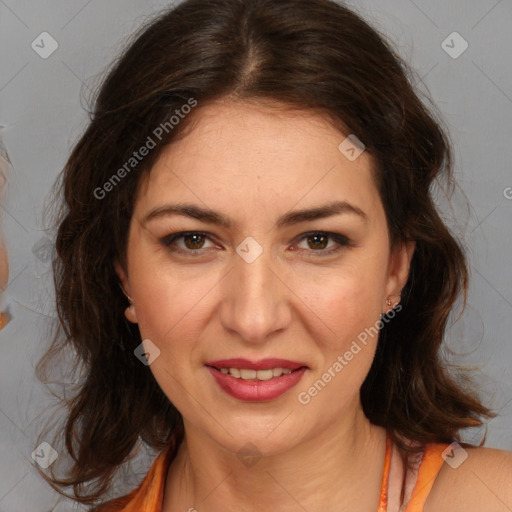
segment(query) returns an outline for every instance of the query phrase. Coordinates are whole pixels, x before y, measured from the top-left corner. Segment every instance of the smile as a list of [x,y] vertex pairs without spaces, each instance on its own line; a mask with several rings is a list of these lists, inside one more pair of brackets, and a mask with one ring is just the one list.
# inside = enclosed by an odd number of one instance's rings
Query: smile
[[281,368],[276,368],[264,370],[243,369],[233,368],[220,368],[219,370],[224,374],[228,374],[233,377],[245,380],[255,380],[265,381],[282,376],[281,375],[289,375],[293,370]]
[[210,362],[205,365],[222,391],[239,400],[257,402],[274,400],[288,391],[298,383],[308,368],[302,363],[279,359],[266,359],[255,363],[245,359],[231,359]]

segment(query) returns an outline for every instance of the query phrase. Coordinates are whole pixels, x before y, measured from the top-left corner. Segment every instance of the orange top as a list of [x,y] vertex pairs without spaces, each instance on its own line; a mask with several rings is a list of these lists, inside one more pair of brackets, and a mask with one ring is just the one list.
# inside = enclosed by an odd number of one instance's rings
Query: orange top
[[[423,452],[419,453],[413,464],[413,469],[407,473],[404,487],[404,469],[399,452],[388,435],[386,445],[386,452],[379,505],[376,512],[423,512],[424,504],[444,461],[441,454],[450,444],[435,443],[428,444]],[[140,486],[121,498],[110,501],[99,508],[97,512],[162,512],[165,481],[170,463],[175,453],[169,447],[158,455]],[[404,500],[401,504],[401,495],[404,491]]]

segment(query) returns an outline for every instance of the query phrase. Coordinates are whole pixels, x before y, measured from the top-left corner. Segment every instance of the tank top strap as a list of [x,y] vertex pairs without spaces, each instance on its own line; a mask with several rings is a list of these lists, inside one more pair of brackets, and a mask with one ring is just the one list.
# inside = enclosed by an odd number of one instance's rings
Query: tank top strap
[[380,497],[379,504],[377,512],[387,512],[388,498],[389,482],[391,461],[393,448],[391,439],[388,433],[386,440],[386,447],[384,467],[382,480]]
[[388,435],[386,442],[386,452],[378,512],[423,512],[424,504],[430,492],[443,463],[442,452],[450,445],[441,443],[434,443],[426,445],[424,451],[409,456],[411,467],[404,476],[405,469],[402,458],[399,450]]
[[407,505],[404,512],[423,512],[424,505],[433,486],[437,476],[442,467],[444,460],[442,454],[449,444],[441,443],[433,443],[426,445],[420,465],[417,471],[416,482],[409,497],[405,502]]

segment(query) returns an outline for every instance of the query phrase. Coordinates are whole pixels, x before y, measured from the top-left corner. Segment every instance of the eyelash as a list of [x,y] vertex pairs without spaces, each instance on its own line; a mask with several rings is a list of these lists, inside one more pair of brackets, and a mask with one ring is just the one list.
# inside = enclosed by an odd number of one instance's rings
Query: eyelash
[[[344,248],[348,249],[354,246],[347,237],[336,233],[320,231],[313,231],[301,235],[297,243],[299,243],[308,238],[316,236],[322,236],[334,240],[338,245],[328,250],[322,249],[308,251],[313,253],[315,257],[323,257],[331,255]],[[179,239],[194,235],[203,236],[209,238],[209,233],[197,231],[186,231],[168,235],[160,240],[161,244],[173,252],[184,254],[188,256],[196,257],[201,255],[204,249],[190,249],[172,248],[172,244]]]

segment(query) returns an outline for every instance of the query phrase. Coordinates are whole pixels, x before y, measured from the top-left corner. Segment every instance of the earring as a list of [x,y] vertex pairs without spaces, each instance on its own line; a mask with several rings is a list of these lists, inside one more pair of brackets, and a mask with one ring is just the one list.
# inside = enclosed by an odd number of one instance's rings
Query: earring
[[125,309],[125,316],[126,316],[130,313],[133,315],[135,311],[132,298],[127,295],[126,296],[129,302],[129,306]]
[[125,309],[125,317],[129,322],[133,323],[137,323],[137,317],[135,307],[133,304],[129,304],[131,305]]
[[392,304],[391,300],[388,298],[386,300],[386,304],[387,306],[391,306]]

